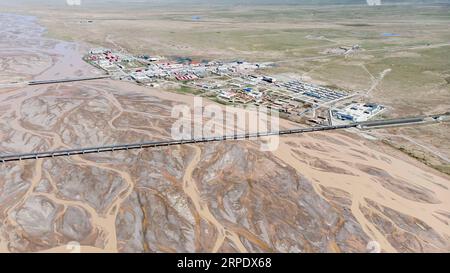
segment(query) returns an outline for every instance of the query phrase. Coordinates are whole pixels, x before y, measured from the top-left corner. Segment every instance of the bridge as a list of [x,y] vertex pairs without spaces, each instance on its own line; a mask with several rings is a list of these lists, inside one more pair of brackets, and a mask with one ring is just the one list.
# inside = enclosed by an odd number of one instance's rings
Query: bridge
[[212,137],[197,138],[177,140],[167,140],[146,142],[127,144],[122,144],[106,145],[94,147],[78,148],[62,150],[16,154],[8,154],[0,155],[0,162],[4,163],[13,161],[34,160],[46,158],[65,157],[76,155],[121,151],[171,146],[202,143],[217,142],[229,140],[239,140],[252,139],[269,136],[299,134],[315,132],[336,130],[354,128],[364,129],[381,128],[384,126],[393,126],[414,125],[431,123],[445,121],[450,118],[450,113],[444,113],[446,114],[395,119],[391,119],[351,123],[342,125],[301,128],[271,132],[265,132],[238,134]]
[[103,76],[90,77],[72,78],[63,79],[47,80],[34,81],[30,81],[29,80],[28,85],[34,86],[32,85],[42,85],[49,84],[64,83],[73,82],[86,81],[97,80],[101,79],[110,78],[110,76],[105,75]]

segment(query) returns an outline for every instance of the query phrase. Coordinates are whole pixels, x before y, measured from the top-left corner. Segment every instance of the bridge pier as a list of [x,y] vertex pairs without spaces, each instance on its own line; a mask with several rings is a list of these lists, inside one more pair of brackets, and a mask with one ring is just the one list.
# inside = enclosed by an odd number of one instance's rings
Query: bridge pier
[[106,152],[126,149],[127,151],[131,149],[141,149],[153,147],[158,147],[188,144],[195,143],[216,142],[229,140],[248,139],[258,138],[264,136],[298,134],[320,131],[325,131],[352,128],[365,129],[371,129],[384,128],[388,126],[394,126],[415,125],[426,124],[430,123],[430,118],[434,122],[440,121],[445,122],[450,120],[450,115],[448,113],[440,115],[426,116],[381,120],[361,122],[357,122],[345,125],[326,126],[320,127],[299,128],[288,130],[281,130],[277,132],[263,132],[215,136],[210,138],[192,139],[183,139],[179,141],[170,140],[164,141],[138,143],[121,145],[113,145],[87,148],[83,148],[68,150],[61,150],[16,154],[8,154],[0,156],[0,162],[19,161],[30,159],[36,159],[50,157],[68,156],[81,154]]

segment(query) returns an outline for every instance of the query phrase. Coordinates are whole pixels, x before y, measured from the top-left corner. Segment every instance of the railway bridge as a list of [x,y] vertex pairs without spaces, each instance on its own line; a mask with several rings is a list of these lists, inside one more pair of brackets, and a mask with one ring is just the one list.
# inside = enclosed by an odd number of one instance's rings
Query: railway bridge
[[211,137],[176,140],[167,140],[143,142],[139,143],[106,145],[93,147],[77,148],[64,150],[60,150],[14,154],[0,154],[0,162],[4,163],[13,161],[32,160],[45,158],[66,157],[76,155],[110,152],[161,147],[201,143],[217,142],[231,140],[238,140],[251,139],[270,136],[299,134],[315,132],[347,129],[351,128],[368,129],[375,128],[373,129],[382,128],[385,126],[393,126],[416,125],[427,123],[447,121],[450,117],[450,112],[445,114],[394,119],[381,120],[361,122],[357,122],[341,125],[300,128],[270,132],[265,132],[238,134]]

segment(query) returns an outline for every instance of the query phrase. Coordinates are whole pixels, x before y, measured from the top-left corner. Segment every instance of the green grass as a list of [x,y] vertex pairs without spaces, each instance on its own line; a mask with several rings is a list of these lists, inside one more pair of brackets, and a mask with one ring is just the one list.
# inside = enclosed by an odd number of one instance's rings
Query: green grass
[[388,145],[398,150],[415,159],[432,168],[435,169],[440,172],[450,175],[450,164],[434,164],[430,163],[429,159],[428,159],[426,154],[413,151],[400,145],[392,143],[391,141],[386,140],[382,140],[383,143]]
[[201,93],[202,92],[197,89],[193,88],[183,85],[173,91],[183,94],[192,94],[196,95],[201,94]]
[[446,174],[450,175],[450,164],[444,164],[442,165],[433,165],[432,167],[441,172]]

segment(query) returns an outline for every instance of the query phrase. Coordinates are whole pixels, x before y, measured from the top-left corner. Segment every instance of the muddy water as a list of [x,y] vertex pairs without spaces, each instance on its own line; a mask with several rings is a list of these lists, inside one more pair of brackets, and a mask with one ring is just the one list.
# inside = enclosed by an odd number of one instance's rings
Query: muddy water
[[[32,80],[37,80],[84,76],[101,73],[82,62],[82,54],[88,49],[78,44],[48,39],[43,36],[46,31],[35,23],[35,18],[9,14],[0,14],[0,21],[1,28],[0,34],[8,40],[1,40],[0,55],[10,57],[14,60],[2,64],[4,69],[13,72],[17,72],[17,67],[21,68],[21,79]],[[54,189],[58,188],[58,178],[50,175],[48,171],[43,168],[43,160],[38,160],[33,163],[32,175],[28,189],[20,200],[9,206],[5,212],[6,218],[3,222],[18,229],[21,225],[16,221],[15,212],[23,206],[31,197],[36,196],[44,197],[54,203],[66,207],[78,207],[84,209],[89,215],[89,220],[96,230],[100,230],[104,238],[103,247],[81,246],[81,251],[98,251],[117,252],[117,238],[116,223],[117,215],[122,204],[132,193],[135,182],[128,171],[114,167],[107,163],[100,163],[78,156],[74,156],[69,159],[71,164],[92,169],[99,169],[117,174],[125,184],[105,213],[101,213],[85,201],[63,199],[57,191],[48,193],[34,192],[38,185],[44,177],[48,178]],[[23,138],[15,141],[7,138],[6,133],[0,135],[5,141],[1,153],[26,152],[31,150],[72,148],[70,144],[64,143],[63,138],[60,133],[44,130],[39,130],[25,125],[23,121],[27,119],[24,113],[23,103],[32,100],[36,100],[42,96],[59,89],[60,84],[52,86],[25,86],[21,88],[0,90],[0,103],[4,110],[1,114],[3,121],[7,121],[8,130],[27,136],[32,136],[42,140],[40,144],[36,143],[28,145],[24,145],[28,140]],[[240,252],[247,252],[237,234],[224,228],[215,218],[200,197],[192,174],[201,156],[200,150],[195,148],[196,154],[189,166],[183,181],[183,190],[192,201],[199,215],[217,229],[219,235],[212,251],[218,251],[227,237],[233,243]],[[78,83],[79,87],[99,94],[114,108],[115,113],[107,122],[111,130],[115,131],[132,132],[150,137],[156,136],[143,129],[120,127],[115,125],[115,121],[121,117],[125,112],[149,116],[147,112],[125,110],[120,101],[102,85]],[[8,252],[7,238],[2,237],[0,232],[0,251]],[[64,245],[45,250],[51,252],[64,252],[72,250]],[[0,88],[13,86],[7,74],[1,80],[3,84]],[[186,101],[172,94],[167,94],[164,99],[176,99],[180,102]],[[122,89],[127,89],[130,85],[125,85]],[[160,134],[166,133],[163,129]],[[152,114],[152,119],[157,116]],[[23,55],[25,59],[18,57]],[[153,128],[153,132],[158,130]]]
[[[391,252],[396,252],[395,248],[387,241],[386,235],[381,233],[363,214],[360,209],[361,205],[366,206],[365,197],[384,206],[421,220],[445,237],[450,237],[450,227],[435,217],[436,213],[440,211],[450,211],[450,181],[445,177],[429,173],[413,165],[365,146],[358,148],[364,151],[363,159],[352,157],[351,148],[356,147],[354,144],[349,146],[327,143],[325,148],[334,153],[309,150],[311,157],[300,160],[295,156],[293,151],[296,145],[307,147],[317,147],[325,143],[316,139],[311,135],[306,135],[299,138],[291,137],[285,138],[280,147],[274,154],[287,164],[291,166],[313,181],[317,193],[321,194],[320,186],[339,189],[351,194],[352,198],[351,211],[362,227],[371,238],[380,243],[382,249]],[[378,183],[374,182],[373,177],[356,166],[363,163],[365,165],[378,168],[382,170],[386,170],[389,175],[403,181],[405,186],[410,185],[418,186],[431,191],[439,201],[434,204],[411,200],[413,195],[408,198],[399,195]],[[344,169],[352,174],[342,174],[314,168],[312,162],[318,158],[322,159],[332,166]],[[333,137],[347,143],[355,142],[341,135],[328,134]]]
[[197,166],[200,161],[201,157],[201,149],[197,146],[189,146],[195,150],[194,156],[187,167],[183,179],[183,190],[189,197],[193,202],[195,207],[201,218],[213,225],[218,232],[218,235],[216,241],[212,250],[212,252],[218,252],[227,237],[231,241],[240,252],[247,252],[245,247],[240,240],[238,235],[234,232],[230,230],[225,228],[214,216],[210,211],[208,207],[207,203],[202,200],[197,187],[195,180],[193,180],[192,175]]
[[[77,145],[99,145],[94,141],[110,141],[123,143],[128,140],[124,135],[133,134],[144,140],[168,137],[167,123],[171,105],[180,103],[192,105],[192,97],[139,87],[125,82],[100,81],[85,83],[33,87],[11,87],[12,77],[21,74],[13,80],[47,79],[79,76],[100,73],[81,61],[81,57],[86,48],[77,44],[48,39],[41,36],[46,31],[37,25],[34,18],[2,14],[0,18],[0,37],[9,37],[0,41],[0,56],[7,56],[8,61],[0,61],[4,72],[0,74],[0,152],[25,152],[46,149],[72,148]],[[431,173],[405,161],[365,146],[350,137],[328,134],[283,138],[277,151],[265,154],[272,158],[276,157],[311,181],[316,192],[324,198],[321,188],[336,188],[351,194],[351,213],[367,235],[379,242],[384,250],[393,252],[397,250],[388,240],[388,236],[366,217],[361,208],[368,206],[366,199],[423,221],[441,235],[450,238],[449,225],[435,217],[437,213],[450,212],[450,184],[448,178]],[[59,188],[64,177],[59,177],[58,172],[67,167],[56,166],[56,174],[46,167],[50,160],[40,160],[30,163],[17,163],[18,167],[23,168],[17,183],[25,180],[29,185],[26,191],[0,204],[0,208],[6,207],[0,228],[0,251],[8,252],[12,242],[3,226],[9,226],[14,232],[23,230],[16,214],[30,198],[39,196],[65,208],[72,207],[81,208],[88,213],[90,223],[102,236],[81,247],[81,251],[95,252],[99,251],[118,252],[118,237],[122,227],[117,226],[118,215],[133,192],[136,182],[136,175],[143,170],[134,170],[132,165],[120,164],[131,159],[126,157],[116,158],[116,154],[97,158],[73,156],[62,164],[90,170],[94,174],[102,171],[120,179],[121,185],[106,209],[100,209],[85,200],[79,200],[74,196],[62,196]],[[188,161],[179,181],[182,193],[190,200],[196,213],[215,230],[217,235],[211,245],[210,251],[221,251],[225,244],[231,243],[236,251],[244,252],[249,251],[238,234],[229,228],[221,220],[201,194],[193,175],[204,155],[198,146],[188,146],[193,155]],[[387,175],[402,182],[404,186],[413,186],[425,192],[430,191],[436,200],[428,203],[415,200],[414,193],[397,194],[376,179],[386,180],[386,174],[371,175],[361,169],[361,164],[386,171]],[[38,122],[44,124],[56,108],[57,121],[55,130],[30,124],[30,114],[40,113],[42,107],[47,110]],[[130,115],[151,119],[151,123],[134,128],[130,125],[119,122],[122,117]],[[8,170],[0,169],[0,199],[4,193],[14,189],[6,188]],[[36,187],[45,177],[55,190],[50,192],[35,192]],[[143,94],[152,96],[157,102],[141,108],[137,107]],[[62,244],[55,243],[43,251],[64,252],[73,250]],[[74,103],[80,101],[81,110],[63,111],[66,102]],[[127,96],[139,94],[136,105],[127,105]],[[96,177],[78,177],[80,188]],[[30,101],[37,102],[43,97],[45,104],[25,104]],[[317,166],[318,159],[329,166]],[[292,127],[288,122],[283,121],[281,126]],[[91,103],[106,107],[85,106]],[[330,136],[328,141],[317,136]],[[154,109],[166,109],[166,113]],[[103,185],[95,185],[93,191]],[[135,159],[139,154],[131,154]],[[346,169],[347,173],[337,171]],[[271,236],[276,237],[275,231]]]
[[[49,92],[49,86],[25,86],[19,89],[11,88],[16,80],[38,80],[76,77],[101,74],[101,72],[94,69],[82,61],[82,54],[88,49],[75,43],[53,40],[44,37],[45,29],[36,24],[36,19],[32,17],[10,14],[0,14],[0,53],[1,59],[0,63],[3,71],[8,71],[12,74],[0,74],[0,106],[5,110],[1,113],[2,121],[2,127],[7,126],[14,132],[37,137],[43,141],[48,149],[69,148],[62,140],[60,135],[54,132],[36,130],[23,125],[23,105],[25,101],[39,97]],[[14,211],[22,206],[31,196],[42,196],[56,204],[66,207],[73,206],[82,208],[89,213],[91,222],[94,228],[101,230],[106,236],[105,245],[102,251],[117,252],[115,221],[118,208],[131,191],[133,183],[129,173],[110,167],[106,164],[98,164],[79,157],[72,158],[76,165],[97,168],[117,173],[126,184],[122,191],[105,214],[101,214],[87,203],[71,200],[61,199],[55,192],[51,193],[33,192],[46,173],[55,189],[57,185],[43,168],[43,160],[38,160],[33,163],[32,175],[28,189],[22,197],[5,211],[6,218],[3,222],[13,226],[19,227],[13,216]],[[2,147],[1,152],[25,152],[31,148],[22,141],[12,141],[7,147]],[[4,252],[8,251],[6,238],[2,238],[0,233],[0,251]],[[65,245],[48,251],[66,251]],[[3,146],[7,140],[5,131],[0,136],[5,141]],[[14,74],[19,74],[20,78],[14,78]],[[39,146],[35,146],[32,150],[39,150]],[[87,246],[88,250],[96,250]],[[3,183],[8,181],[0,179]],[[83,245],[81,249],[87,249]]]
[[[22,80],[38,80],[86,76],[102,73],[85,64],[79,56],[85,52],[87,48],[76,43],[60,41],[42,37],[46,31],[45,29],[36,23],[36,18],[32,17],[10,14],[0,14],[0,54],[1,58],[0,65],[3,71],[10,71],[10,74],[4,74],[0,73],[0,84],[4,85]],[[22,75],[17,79],[14,74]]]

